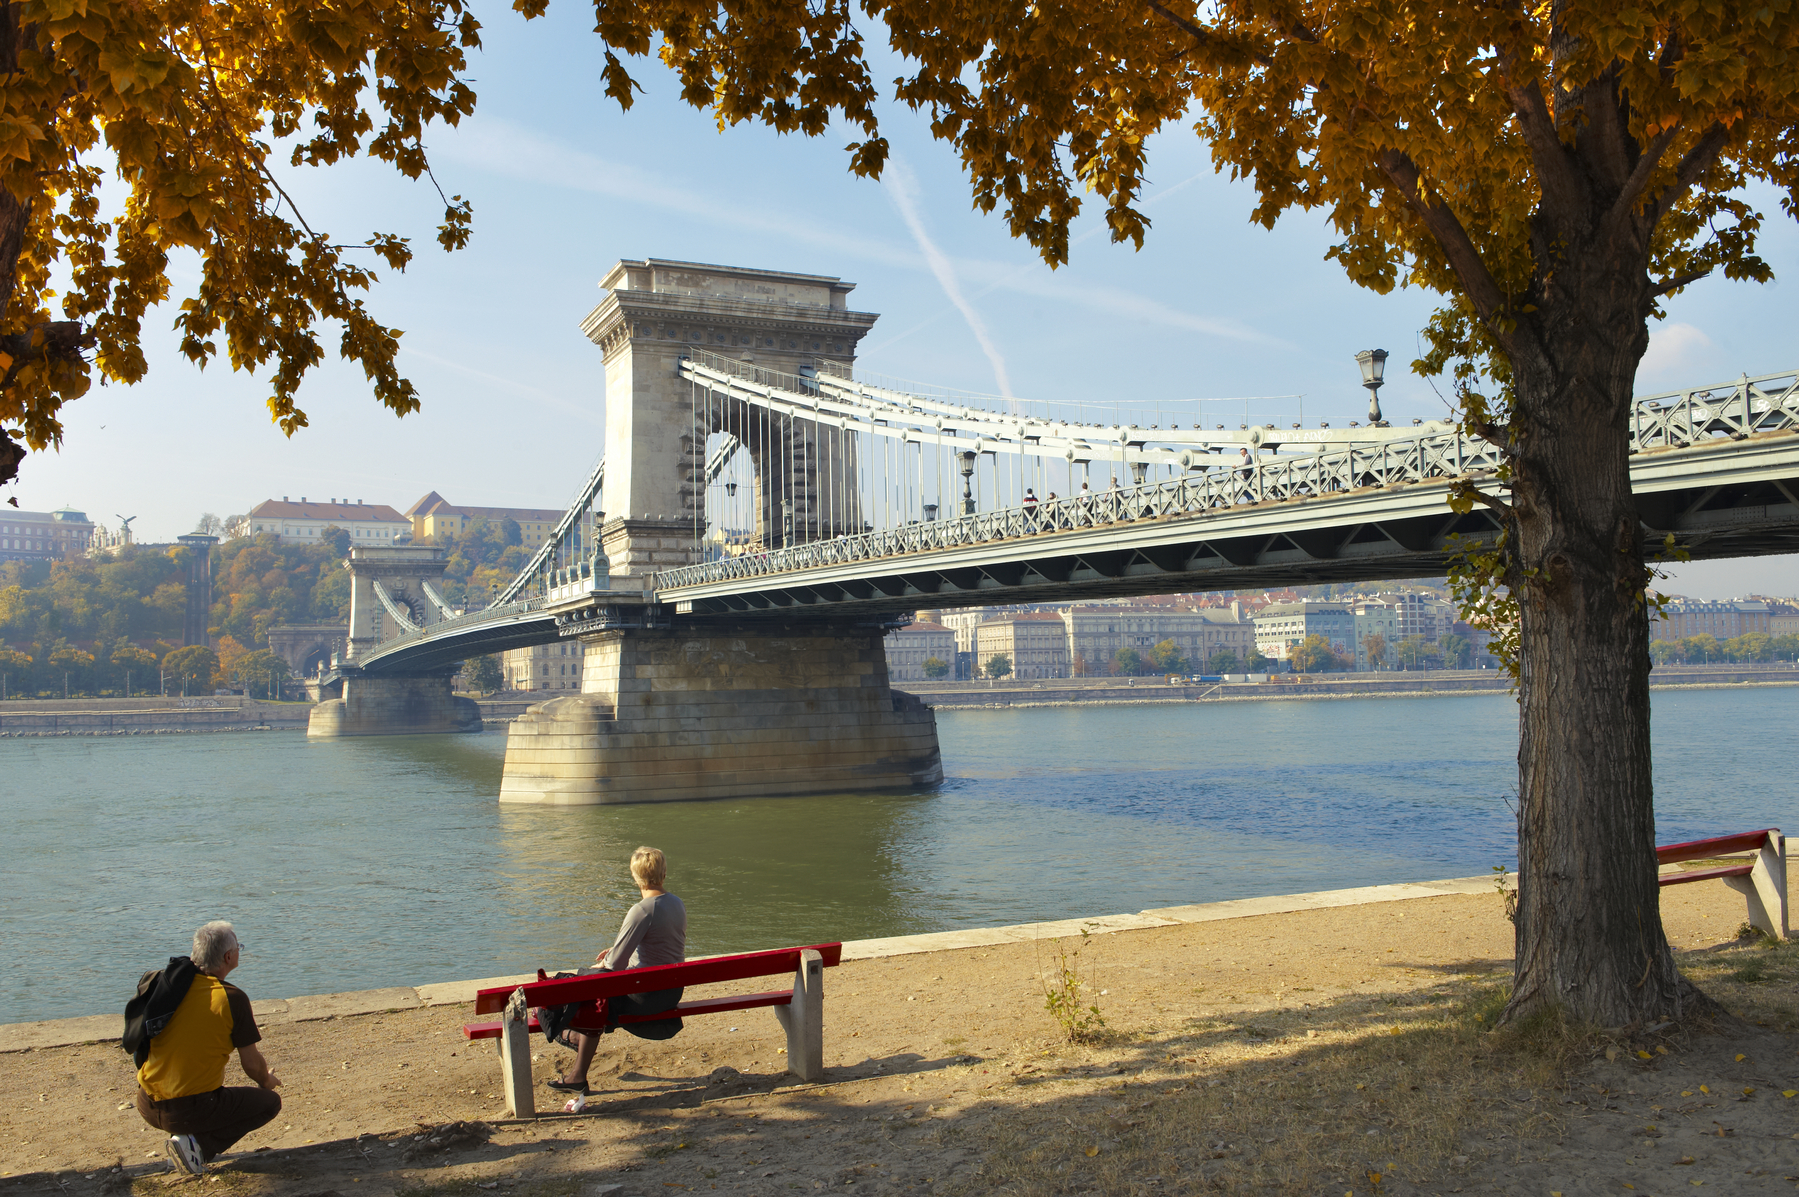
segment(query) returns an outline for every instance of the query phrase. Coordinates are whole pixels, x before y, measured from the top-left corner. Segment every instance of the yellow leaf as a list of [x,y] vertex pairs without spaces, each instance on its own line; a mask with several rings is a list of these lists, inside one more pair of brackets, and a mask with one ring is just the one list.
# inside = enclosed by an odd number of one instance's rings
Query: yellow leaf
[[1097,1156],[1100,1152],[1100,1148],[1096,1145],[1086,1148],[1085,1153],[1089,1158]]
[[1703,1084],[1699,1086],[1699,1092],[1709,1095],[1711,1092],[1707,1085]]
[[1753,1087],[1743,1089],[1743,1094],[1746,1096],[1750,1096],[1754,1094],[1755,1090]]
[[1639,1058],[1646,1060],[1653,1059],[1652,1054],[1644,1050],[1639,1050],[1637,1054]]
[[1687,1090],[1689,1091],[1682,1091],[1681,1094],[1682,1097],[1688,1097],[1693,1096],[1693,1091]]
[[1740,1053],[1735,1056],[1735,1062],[1741,1062],[1747,1059],[1746,1055]]
[[1799,1095],[1799,1090],[1794,1090],[1791,1089],[1783,1091],[1782,1096],[1789,1099]]

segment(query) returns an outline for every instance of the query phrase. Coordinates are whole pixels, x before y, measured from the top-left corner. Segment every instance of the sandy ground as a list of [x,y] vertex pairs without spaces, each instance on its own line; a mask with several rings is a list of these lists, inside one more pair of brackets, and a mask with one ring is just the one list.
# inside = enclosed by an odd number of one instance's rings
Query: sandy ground
[[[522,1122],[504,1116],[495,1047],[461,1038],[466,1005],[270,1026],[262,1047],[283,1082],[284,1112],[198,1181],[171,1173],[158,1135],[137,1117],[131,1064],[114,1042],[0,1054],[0,1194],[222,1192],[271,1197],[379,1197],[514,1191],[532,1197],[639,1197],[720,1190],[784,1197],[808,1191],[1164,1194],[1181,1192],[1586,1194],[1791,1191],[1799,1174],[1799,1025],[1794,999],[1799,949],[1736,946],[1742,899],[1719,883],[1663,890],[1664,920],[1689,972],[1747,1021],[1720,1033],[1616,1043],[1589,1038],[1559,1064],[1485,1046],[1509,976],[1511,932],[1497,895],[1447,896],[1095,936],[1074,957],[1107,1024],[1096,1043],[1071,1045],[1045,1010],[1043,977],[1056,962],[1052,944],[1026,943],[852,962],[826,974],[826,1081],[809,1086],[784,1075],[783,1036],[768,1009],[695,1019],[666,1044],[609,1036],[594,1066],[588,1110]],[[540,1082],[569,1058],[535,1039]],[[557,1110],[562,1097],[540,1086],[540,1107]],[[254,971],[232,977],[255,998]]]

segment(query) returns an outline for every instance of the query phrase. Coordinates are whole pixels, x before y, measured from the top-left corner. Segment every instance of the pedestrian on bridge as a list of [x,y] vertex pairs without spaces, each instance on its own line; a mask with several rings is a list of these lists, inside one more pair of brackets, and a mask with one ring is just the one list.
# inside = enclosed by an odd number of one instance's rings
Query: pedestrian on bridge
[[1032,488],[1027,488],[1022,501],[1026,530],[1032,532],[1036,531],[1036,510],[1038,506],[1038,500]]

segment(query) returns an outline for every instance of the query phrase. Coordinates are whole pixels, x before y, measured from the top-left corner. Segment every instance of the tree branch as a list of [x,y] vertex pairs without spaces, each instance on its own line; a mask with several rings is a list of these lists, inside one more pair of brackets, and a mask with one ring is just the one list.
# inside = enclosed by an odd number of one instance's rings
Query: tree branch
[[1702,270],[1698,270],[1675,276],[1655,286],[1651,292],[1651,298],[1657,298],[1680,288],[1708,277],[1711,272],[1710,268]]
[[1514,79],[1514,56],[1503,46],[1495,50],[1503,87],[1511,105],[1546,197],[1564,205],[1578,205],[1583,202],[1586,189],[1568,159],[1568,151],[1561,141],[1541,87],[1534,81],[1519,82]]
[[[1402,199],[1418,216],[1438,242],[1469,295],[1483,321],[1488,322],[1507,306],[1507,297],[1490,274],[1462,223],[1440,199],[1428,204],[1420,193],[1420,173],[1410,157],[1395,148],[1379,152],[1378,164]],[[1503,342],[1510,339],[1499,329],[1490,329]]]
[[[1158,16],[1190,35],[1198,43],[1203,45],[1219,43],[1220,39],[1217,33],[1194,21],[1171,10],[1158,0],[1144,0],[1148,8]],[[1271,65],[1271,60],[1263,55],[1252,53],[1248,56],[1259,65],[1266,66]]]
[[1655,168],[1672,143],[1680,126],[1677,124],[1661,131],[1651,140],[1623,185],[1613,206],[1606,218],[1607,225],[1613,225],[1627,215],[1638,197],[1647,186]]
[[1670,210],[1715,162],[1729,141],[1730,130],[1719,122],[1714,122],[1677,164],[1675,180],[1653,200],[1651,219],[1658,220],[1660,215]]

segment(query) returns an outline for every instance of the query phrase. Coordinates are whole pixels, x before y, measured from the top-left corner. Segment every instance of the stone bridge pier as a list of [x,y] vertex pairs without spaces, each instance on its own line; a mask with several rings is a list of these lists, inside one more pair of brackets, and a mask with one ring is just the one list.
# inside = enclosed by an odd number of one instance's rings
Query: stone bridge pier
[[310,714],[308,736],[322,738],[354,736],[478,732],[482,726],[478,703],[455,695],[450,686],[457,665],[413,674],[364,674],[358,661],[386,641],[421,630],[454,615],[438,589],[447,564],[443,550],[430,546],[395,545],[378,547],[353,546],[346,566],[352,573],[351,608],[346,650],[334,661],[338,677]]
[[934,784],[943,778],[934,713],[916,699],[890,688],[883,644],[884,627],[876,624],[815,624],[781,627],[764,624],[698,621],[673,627],[618,628],[581,636],[585,647],[583,692],[536,705],[510,725],[500,800],[567,805],[904,789]]

